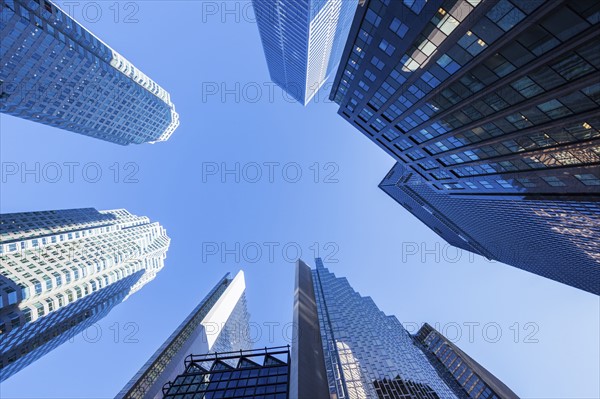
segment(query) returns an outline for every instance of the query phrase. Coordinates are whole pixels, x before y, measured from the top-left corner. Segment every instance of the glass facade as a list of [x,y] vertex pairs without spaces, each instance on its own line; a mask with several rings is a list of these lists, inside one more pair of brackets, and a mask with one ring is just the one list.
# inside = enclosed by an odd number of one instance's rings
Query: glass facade
[[449,385],[455,388],[458,396],[476,399],[518,399],[517,395],[493,375],[463,352],[445,337],[428,324],[424,324],[414,337],[416,342],[420,345],[431,360],[441,377],[445,379]]
[[[182,380],[178,378],[179,374],[192,372],[185,360],[192,353],[224,352],[249,350],[253,344],[247,335],[249,327],[249,316],[246,303],[244,274],[240,271],[233,279],[228,272],[212,289],[163,344],[138,371],[115,398],[133,399],[162,398],[164,385],[172,381],[185,387],[180,389],[176,387],[175,392],[183,392],[183,389],[190,389],[189,395],[180,397],[194,397],[192,389],[200,389],[201,384],[188,386],[190,381],[187,377]],[[219,357],[220,363],[227,368],[235,367],[231,360]],[[211,395],[201,397],[224,397]],[[198,377],[197,381],[205,377]]]
[[289,399],[290,356],[288,347],[262,349],[188,356],[185,362],[185,372],[180,375],[173,381],[166,384],[163,389],[164,398],[180,399],[193,398],[202,398],[211,399],[215,398],[264,399]]
[[357,5],[359,0],[252,0],[271,80],[282,88],[291,98],[304,105],[308,103],[337,68]]
[[496,0],[447,0],[413,1],[367,0],[356,15],[330,97],[340,105],[339,113],[389,154],[412,170],[435,190],[452,194],[492,198],[537,196],[575,198],[598,196],[600,184],[600,55],[599,29],[600,3],[585,1],[558,1],[550,4],[542,0],[522,1]]
[[[317,268],[312,271],[317,310],[330,394],[340,399],[347,398],[405,397],[412,398],[456,398],[455,394],[439,376],[425,355],[415,344],[410,335],[395,317],[386,315],[380,311],[370,297],[363,297],[352,288],[346,279],[337,277],[326,269],[320,259],[316,259]],[[414,387],[414,392],[429,392],[421,396],[385,396],[384,392],[403,392],[398,390],[403,385]]]
[[151,281],[163,267],[170,241],[164,229],[157,223],[151,223],[148,218],[133,215],[125,210],[99,211],[90,208],[79,209],[5,214],[0,215],[0,376],[3,381],[104,316],[116,305]]
[[530,272],[596,294],[600,294],[600,228],[600,202],[571,201],[519,200],[511,197],[504,199],[485,199],[458,197],[437,191],[401,164],[397,163],[380,184],[380,188],[449,243],[455,246]]
[[1,6],[0,34],[2,38],[0,57],[0,112],[122,145],[162,141],[167,140],[179,124],[179,117],[167,92],[124,58],[74,20],[52,2],[48,0],[3,0]]

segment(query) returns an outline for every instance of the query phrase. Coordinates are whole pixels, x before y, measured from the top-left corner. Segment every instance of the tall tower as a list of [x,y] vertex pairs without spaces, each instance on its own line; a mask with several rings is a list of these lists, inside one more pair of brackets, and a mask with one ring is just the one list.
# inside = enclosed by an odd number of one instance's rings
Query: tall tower
[[[222,353],[236,351],[241,355],[241,351],[251,349],[251,341],[248,336],[249,322],[249,316],[246,303],[244,274],[241,270],[233,279],[227,274],[221,279],[163,344],[140,369],[116,397],[129,399],[163,398],[163,387],[169,383],[180,384],[179,375],[192,371],[186,359],[189,355],[197,355],[212,352]],[[233,356],[223,360],[225,367],[236,367],[239,356]]]
[[321,88],[331,74],[335,72],[342,53],[358,0],[253,0],[254,9],[271,79],[277,84],[290,96],[305,106]]
[[0,112],[122,145],[162,141],[167,140],[179,124],[179,117],[169,95],[165,90],[49,0],[2,0],[1,5],[0,35],[3,39],[0,54]]
[[[299,260],[297,267],[296,292],[304,294],[296,297],[296,303],[301,300],[305,305],[295,307],[295,312],[313,303],[314,316],[306,317],[310,312],[304,311],[304,319],[297,332],[298,348],[292,351],[292,374],[297,364],[307,364],[313,353],[321,352],[324,359],[325,373],[319,373],[319,362],[314,362],[309,372],[326,375],[326,391],[332,396],[340,399],[359,398],[385,398],[384,393],[396,389],[399,395],[405,387],[413,396],[408,397],[432,399],[457,397],[439,376],[424,354],[415,344],[411,336],[394,316],[388,316],[378,309],[370,297],[363,297],[352,288],[346,279],[337,277],[326,269],[320,259],[316,259],[317,268],[311,271],[307,265]],[[309,342],[315,335],[313,327],[318,326],[321,348],[314,348]],[[303,376],[299,381],[299,389],[307,389],[303,381],[320,379]],[[298,398],[309,398],[311,395],[300,393]],[[310,278],[302,277],[308,273],[312,274]],[[314,297],[310,298],[310,292],[314,290]]]
[[600,248],[597,243],[600,224],[600,117],[600,4],[586,1],[435,0],[425,1],[366,0],[356,13],[330,98],[340,105],[339,114],[398,162],[379,186],[451,244],[528,271],[598,294],[600,290]]
[[484,1],[462,0],[406,1],[368,0],[357,12],[330,97],[340,105],[339,113],[388,153],[417,174],[436,191],[481,198],[532,198],[580,200],[598,200],[600,153],[600,46],[600,5],[586,1]]
[[0,215],[0,332],[2,339],[0,343],[0,380],[6,379],[75,335],[107,314],[112,308],[152,280],[163,267],[170,241],[164,229],[157,223],[151,223],[148,218],[135,216],[125,210],[99,211],[90,209],[80,209],[4,214]]

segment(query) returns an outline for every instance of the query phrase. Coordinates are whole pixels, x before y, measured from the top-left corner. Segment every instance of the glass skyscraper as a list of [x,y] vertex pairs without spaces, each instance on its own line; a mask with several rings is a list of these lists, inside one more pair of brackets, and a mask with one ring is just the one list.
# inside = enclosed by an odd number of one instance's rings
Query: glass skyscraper
[[330,97],[341,106],[338,113],[398,162],[381,184],[381,188],[453,245],[594,293],[600,293],[600,249],[597,244],[599,231],[600,150],[600,3],[585,1],[435,0],[425,1],[368,0],[358,8]]
[[[296,292],[314,292],[314,301],[317,317],[311,321],[319,326],[327,385],[326,389],[331,397],[340,399],[357,398],[384,398],[384,391],[398,389],[402,385],[409,386],[413,395],[408,398],[456,398],[455,394],[440,377],[423,352],[415,344],[411,336],[394,316],[389,316],[380,311],[370,297],[364,297],[354,291],[346,279],[337,277],[326,269],[320,259],[316,259],[317,268],[311,271],[311,279],[297,279]],[[299,329],[298,336],[315,334],[306,329],[309,323]],[[310,346],[300,345],[296,353],[311,351]],[[297,268],[309,271],[309,267],[302,262],[298,262]],[[305,286],[310,283],[313,289]]]
[[519,1],[499,0],[456,0],[408,1],[368,0],[357,12],[331,95],[340,106],[339,113],[394,158],[406,165],[437,191],[460,195],[490,198],[534,198],[597,199],[600,187],[600,32],[600,5],[586,0],[546,2],[542,0]]
[[167,140],[179,124],[179,117],[169,95],[165,90],[49,0],[2,0],[1,5],[0,33],[2,44],[0,51],[0,112],[122,145],[162,141]]
[[0,216],[0,380],[6,379],[100,319],[114,307],[154,278],[163,267],[170,241],[164,229],[157,223],[151,223],[148,218],[133,215],[125,210],[99,211],[91,209],[80,209],[4,214]]
[[[200,389],[201,387],[189,383],[196,377],[187,375],[182,381],[177,376],[186,373],[191,373],[190,363],[185,360],[191,355],[197,355],[212,352],[220,353],[247,350],[251,349],[252,344],[249,336],[249,316],[246,303],[244,273],[241,271],[233,278],[227,273],[204,298],[126,385],[117,396],[117,398],[137,398],[142,399],[163,397],[163,388],[170,382],[177,385],[185,385],[182,389]],[[235,357],[230,357],[217,364],[234,369],[237,365]],[[205,371],[212,371],[221,376],[211,365]],[[205,378],[199,375],[198,380]],[[173,389],[181,392],[178,387]],[[194,372],[202,371],[193,369]]]
[[357,5],[359,0],[254,0],[252,1],[270,75],[272,81],[277,84],[291,97],[303,105],[307,104],[336,70],[343,50]]
[[415,341],[421,347],[437,370],[439,375],[454,389],[458,397],[477,399],[481,398],[504,399],[518,399],[518,396],[503,383],[460,349],[444,336],[428,324],[426,322],[414,336]]
[[486,199],[459,197],[436,191],[416,174],[408,171],[401,163],[397,163],[380,184],[380,188],[449,243],[454,246],[553,280],[599,295],[600,287],[600,202],[548,200]]

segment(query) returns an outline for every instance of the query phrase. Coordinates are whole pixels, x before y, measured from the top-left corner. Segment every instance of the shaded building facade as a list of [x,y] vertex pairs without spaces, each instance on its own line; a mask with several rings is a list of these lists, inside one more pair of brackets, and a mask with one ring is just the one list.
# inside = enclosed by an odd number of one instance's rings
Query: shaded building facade
[[164,229],[157,223],[151,223],[148,218],[134,215],[125,210],[100,211],[89,208],[78,209],[4,214],[0,216],[0,379],[4,380],[49,352],[106,315],[116,305],[151,281],[163,267],[170,241]]
[[107,45],[49,0],[2,0],[1,8],[0,34],[2,38],[0,56],[0,112],[103,140],[123,145],[162,141],[167,140],[179,124],[179,117],[168,93],[121,55]]
[[[186,359],[190,355],[213,352],[220,353],[251,349],[251,343],[248,337],[249,315],[246,302],[244,273],[240,271],[233,279],[228,273],[222,278],[132,378],[116,397],[121,398],[162,398],[164,385],[171,382],[179,387],[181,380],[177,376],[193,371]],[[219,365],[223,364],[230,368],[236,367],[231,357],[218,362]],[[216,369],[206,366],[203,371],[212,372],[221,376],[220,372],[225,371],[218,365]],[[194,369],[198,374],[197,382],[206,377],[200,369]],[[190,380],[187,375],[184,379],[186,388]],[[200,384],[192,389],[201,390]]]
[[450,387],[455,388],[456,396],[475,399],[518,399],[518,396],[497,378],[426,322],[413,337],[426,354],[440,375]]
[[289,347],[275,347],[253,350],[243,350],[221,353],[214,353],[203,355],[189,355],[185,361],[185,371],[163,387],[164,399],[182,399],[189,397],[216,398],[228,398],[251,399],[255,398],[274,399],[289,399],[290,359]]
[[282,88],[293,99],[304,106],[313,98],[330,76],[334,75],[340,59],[358,2],[357,0],[252,0],[253,6],[271,80]]
[[404,165],[397,163],[379,185],[381,189],[450,244],[457,247],[483,256],[591,293],[600,294],[600,202],[547,200],[480,199],[454,196],[436,191],[415,174],[406,170]]

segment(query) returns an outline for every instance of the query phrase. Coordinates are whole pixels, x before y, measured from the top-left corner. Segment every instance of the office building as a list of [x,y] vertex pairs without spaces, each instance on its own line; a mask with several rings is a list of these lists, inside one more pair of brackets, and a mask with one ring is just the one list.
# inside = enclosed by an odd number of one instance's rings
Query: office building
[[357,10],[330,97],[340,105],[339,114],[396,160],[397,164],[379,186],[451,244],[484,256],[596,294],[600,293],[600,249],[598,245],[600,185],[600,73],[600,4],[586,1],[554,1],[457,0],[407,1],[368,0]]
[[369,0],[357,11],[330,97],[341,106],[338,113],[393,157],[417,174],[436,191],[481,198],[502,198],[507,197],[581,200],[598,199],[600,184],[600,28],[600,3],[585,1],[561,1],[459,0],[407,1]]
[[414,336],[415,342],[421,347],[444,381],[455,390],[458,397],[477,399],[482,398],[518,399],[517,395],[501,381],[465,353],[453,343],[426,322]]
[[458,197],[437,191],[398,162],[380,184],[380,188],[449,243],[454,246],[585,291],[600,295],[600,202],[550,200],[484,199]]
[[103,317],[116,305],[151,281],[163,267],[170,240],[159,223],[151,223],[148,218],[133,215],[125,210],[99,211],[92,209],[65,210],[4,214],[0,215],[0,333],[2,337],[0,345],[0,380],[4,380],[41,357]]
[[179,124],[179,117],[168,93],[121,55],[107,45],[49,0],[4,0],[0,3],[2,16],[0,27],[2,46],[0,53],[0,112],[103,140],[123,145],[163,141],[167,140]]
[[278,85],[292,98],[303,105],[308,104],[326,82],[335,72],[341,56],[358,2],[357,0],[252,0],[253,6],[271,80]]
[[[384,315],[370,297],[364,297],[354,291],[346,279],[337,277],[326,269],[320,259],[316,259],[317,268],[312,270],[300,260],[297,264],[296,292],[300,294],[295,301],[302,300],[302,306],[295,306],[295,313],[301,310],[303,322],[298,327],[297,336],[298,348],[292,352],[292,375],[296,364],[307,364],[306,359],[314,358],[315,353],[324,360],[322,367],[317,360],[309,370],[317,377],[304,376],[299,382],[298,389],[307,389],[303,381],[315,381],[321,391],[312,391],[313,397],[358,398],[385,398],[384,392],[401,392],[401,386],[409,386],[413,396],[407,398],[456,398],[455,394],[439,376],[425,355],[395,316]],[[315,349],[314,345],[306,342],[320,336],[321,348]],[[300,393],[297,398],[309,398],[312,396]],[[297,389],[292,382],[292,394]]]
[[289,399],[290,356],[288,347],[275,347],[256,350],[251,350],[188,356],[185,361],[185,371],[172,382],[167,383],[163,389],[164,399],[183,399],[187,397],[251,399],[255,398],[274,399]]
[[[117,398],[162,398],[165,385],[170,382],[176,385],[186,385],[185,389],[203,389],[202,385],[187,387],[189,380],[195,380],[187,375],[183,382],[177,376],[191,372],[198,373],[197,381],[206,378],[206,374],[223,375],[217,372],[224,366],[236,368],[235,359],[231,357],[218,362],[213,366],[202,366],[204,369],[195,369],[192,363],[186,361],[189,355],[197,355],[211,352],[221,353],[251,349],[251,341],[247,335],[249,327],[249,316],[246,303],[244,274],[241,270],[233,279],[228,272],[204,298],[126,385],[117,396]],[[202,364],[210,361],[208,356]]]

